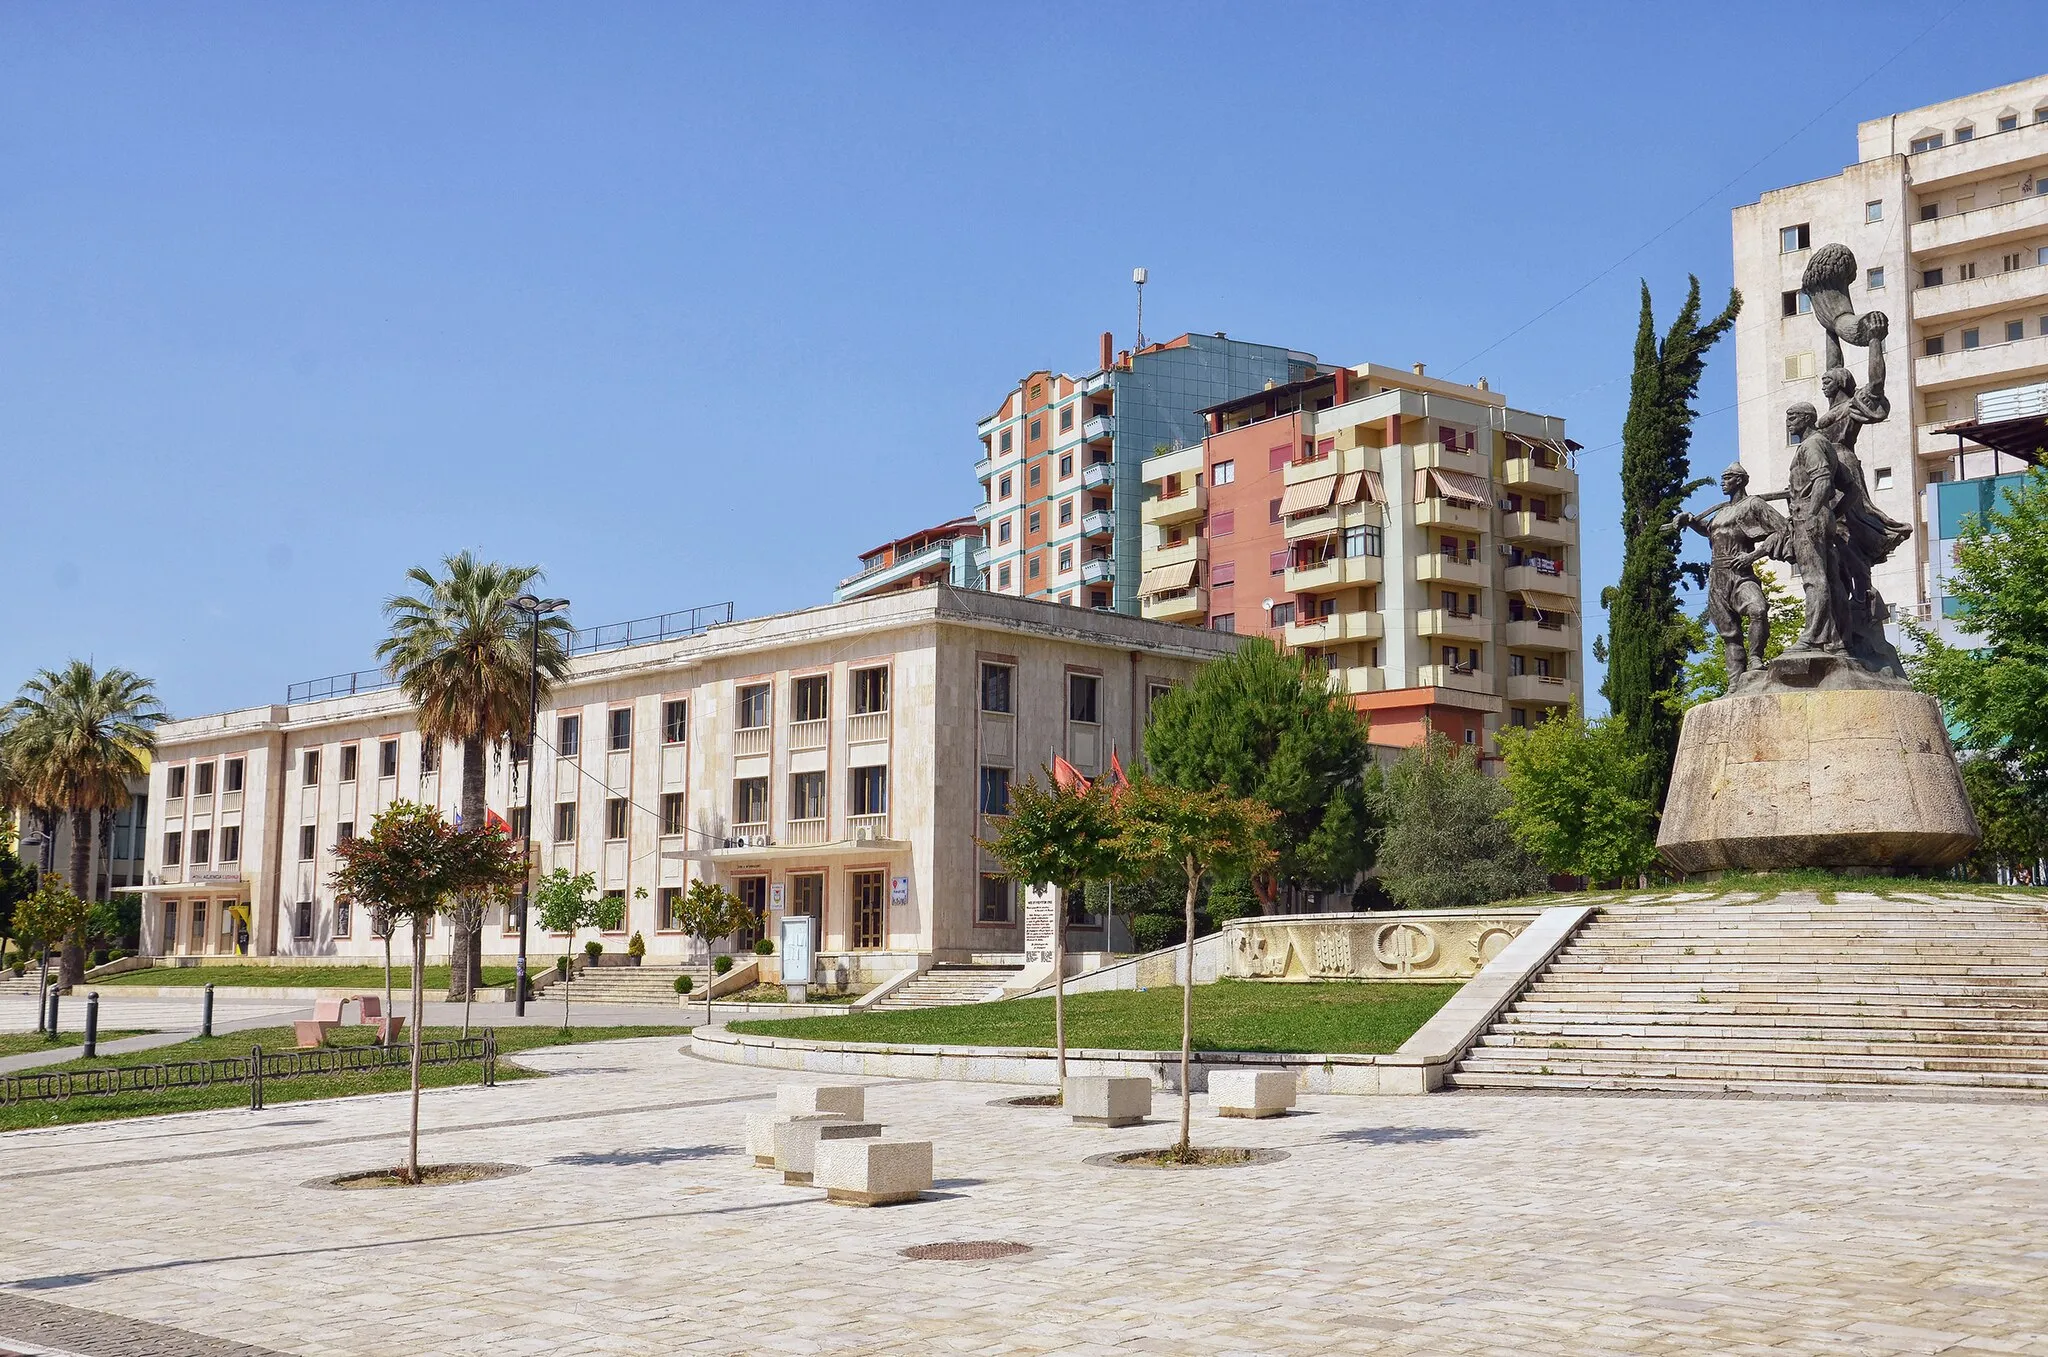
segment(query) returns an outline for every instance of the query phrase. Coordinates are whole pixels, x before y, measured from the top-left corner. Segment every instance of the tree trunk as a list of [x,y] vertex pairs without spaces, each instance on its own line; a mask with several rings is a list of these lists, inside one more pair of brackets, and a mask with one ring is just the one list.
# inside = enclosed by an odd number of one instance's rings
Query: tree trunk
[[389,1021],[392,1014],[392,949],[391,928],[387,919],[383,937],[384,953],[384,993],[383,1014],[384,1024],[379,1034],[379,1045],[388,1045]]
[[[461,785],[459,811],[461,829],[465,832],[480,832],[484,826],[486,772],[484,740],[477,736],[469,736],[461,741]],[[481,931],[472,927],[468,908],[460,904],[451,912],[450,975],[449,1000],[467,1000],[475,982],[475,965],[481,942]]]
[[1191,1155],[1191,1095],[1192,979],[1196,899],[1200,875],[1198,869],[1190,862],[1187,874],[1188,885],[1185,904],[1184,967],[1182,981],[1182,1029],[1180,1081],[1181,1085],[1180,1138],[1177,1148],[1179,1155],[1185,1158]]
[[418,1157],[418,1136],[423,1037],[424,973],[426,962],[425,919],[415,917],[413,921],[414,941],[414,958],[412,978],[412,1035],[410,1057],[410,1115],[407,1159],[402,1178],[406,1183],[417,1184],[420,1180]]
[[[96,898],[102,901],[109,900],[111,893],[111,852],[115,813],[112,808],[102,807],[97,811],[96,839],[98,854],[99,870],[94,873]],[[101,889],[100,878],[103,873],[106,878],[106,889]],[[108,939],[109,946],[118,945],[118,939]]]
[[1060,1091],[1061,1104],[1064,1105],[1064,1090],[1066,1078],[1066,1048],[1064,1014],[1064,940],[1066,929],[1067,902],[1063,894],[1055,901],[1053,952],[1053,962],[1055,973],[1055,1027],[1056,1075]]
[[[75,807],[69,814],[71,835],[70,852],[70,882],[73,892],[82,900],[91,900],[92,815],[90,811]],[[74,928],[62,941],[59,985],[67,988],[82,983],[84,974],[84,958],[82,928]]]
[[[573,976],[573,954],[565,949],[564,966],[560,979],[563,994],[564,1004],[563,1031],[568,1032],[570,1025],[570,986]],[[570,936],[573,942],[573,931]]]

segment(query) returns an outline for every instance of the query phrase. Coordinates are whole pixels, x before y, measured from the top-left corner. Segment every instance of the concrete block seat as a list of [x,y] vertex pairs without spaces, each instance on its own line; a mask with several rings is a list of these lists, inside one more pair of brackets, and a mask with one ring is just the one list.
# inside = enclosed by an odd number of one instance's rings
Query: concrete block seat
[[1063,1088],[1063,1104],[1076,1124],[1115,1127],[1136,1125],[1151,1112],[1152,1086],[1149,1078],[1142,1076],[1069,1076]]
[[786,1084],[778,1086],[776,1094],[776,1113],[788,1115],[817,1114],[834,1114],[858,1121],[864,1116],[864,1087],[857,1085],[802,1085]]
[[1281,1116],[1296,1104],[1297,1080],[1292,1073],[1281,1070],[1212,1071],[1208,1079],[1208,1090],[1218,1113],[1221,1117],[1258,1118]]
[[879,1123],[834,1118],[829,1120],[815,1119],[797,1119],[779,1122],[773,1127],[774,1165],[783,1172],[785,1184],[810,1184],[814,1179],[816,1155],[822,1145],[843,1140],[881,1138],[883,1128]]
[[315,1002],[313,1018],[309,1020],[294,1020],[295,1043],[298,1049],[312,1049],[326,1045],[329,1034],[343,1022],[343,1012],[347,999],[322,999]]
[[795,1122],[835,1122],[851,1120],[837,1113],[788,1113],[751,1114],[747,1119],[747,1149],[756,1167],[771,1168],[777,1167],[776,1146],[776,1133],[780,1126]]
[[816,1150],[812,1183],[825,1189],[829,1202],[860,1206],[877,1206],[913,1201],[933,1186],[933,1149],[930,1141],[903,1141],[874,1138],[821,1139]]

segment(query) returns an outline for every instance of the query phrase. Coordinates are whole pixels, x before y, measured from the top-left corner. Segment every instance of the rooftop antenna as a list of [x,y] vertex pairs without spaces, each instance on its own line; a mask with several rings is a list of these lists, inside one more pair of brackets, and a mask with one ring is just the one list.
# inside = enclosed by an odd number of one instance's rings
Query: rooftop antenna
[[1143,289],[1148,279],[1148,270],[1142,266],[1133,269],[1133,279],[1137,295],[1137,331],[1134,350],[1142,350],[1146,345],[1143,329]]

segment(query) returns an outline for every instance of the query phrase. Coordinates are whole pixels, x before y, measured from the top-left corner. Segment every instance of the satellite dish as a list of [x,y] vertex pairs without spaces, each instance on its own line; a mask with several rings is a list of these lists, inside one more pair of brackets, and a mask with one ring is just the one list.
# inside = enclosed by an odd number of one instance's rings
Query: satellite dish
[[1263,610],[1270,612],[1275,605],[1273,599],[1269,597],[1262,601],[1262,606]]

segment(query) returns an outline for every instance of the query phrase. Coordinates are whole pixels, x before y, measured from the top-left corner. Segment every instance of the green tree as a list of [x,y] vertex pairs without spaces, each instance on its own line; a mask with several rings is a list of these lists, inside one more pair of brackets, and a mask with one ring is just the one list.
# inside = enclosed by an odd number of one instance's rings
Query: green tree
[[1938,698],[1957,733],[1959,747],[2014,763],[2025,779],[2048,777],[2048,587],[2048,468],[2036,467],[2012,487],[1987,514],[1968,516],[1957,541],[1947,590],[1955,605],[1950,619],[1968,635],[1963,644],[1951,644],[1929,628],[1908,624],[1918,651],[1908,662],[1914,685]]
[[435,808],[399,800],[377,815],[368,834],[337,844],[335,851],[342,864],[328,878],[335,895],[367,903],[389,920],[409,923],[413,939],[409,1138],[405,1162],[397,1172],[401,1182],[418,1184],[418,1119],[423,1032],[427,926],[435,914],[448,911],[459,897],[473,895],[488,898],[508,896],[526,877],[522,851],[500,828],[477,823],[475,828],[458,830],[449,825]]
[[[91,904],[79,897],[63,880],[55,876],[45,876],[35,891],[17,907],[14,923],[19,937],[39,956],[45,955],[48,949],[61,943],[68,944],[82,934],[90,915]],[[65,985],[60,975],[57,985],[62,989]],[[39,1031],[42,1017],[38,1014]],[[54,1039],[54,1029],[49,1035]]]
[[752,913],[738,897],[718,883],[700,877],[690,882],[677,903],[677,922],[686,935],[696,939],[703,948],[706,968],[705,997],[705,1020],[708,1027],[712,1020],[713,959],[712,948],[716,939],[731,936],[753,923]]
[[1628,739],[1624,721],[1615,715],[1588,722],[1575,702],[1568,711],[1528,727],[1502,730],[1499,741],[1505,768],[1502,782],[1509,798],[1503,813],[1521,843],[1552,873],[1582,877],[1591,883],[1636,878],[1647,872],[1656,859],[1654,807],[1635,790],[1640,784],[1641,765],[1648,756]]
[[1270,869],[1275,853],[1270,844],[1278,814],[1257,799],[1234,796],[1223,790],[1189,790],[1141,777],[1116,805],[1113,850],[1123,860],[1146,865],[1161,873],[1178,872],[1184,879],[1183,957],[1181,967],[1182,1001],[1180,1133],[1174,1154],[1183,1162],[1191,1162],[1191,1080],[1192,1005],[1196,900],[1205,876],[1219,872],[1245,882]]
[[[129,804],[128,781],[144,777],[154,745],[154,730],[166,718],[149,681],[123,668],[99,672],[88,662],[74,660],[61,671],[46,670],[26,683],[8,711],[5,762],[29,805],[60,810],[69,817],[70,843],[69,883],[74,894],[86,900],[94,894],[90,868],[96,820]],[[83,932],[63,939],[60,983],[68,987],[82,981],[84,968]]]
[[565,868],[557,868],[541,877],[532,894],[539,927],[544,931],[562,936],[564,952],[559,968],[564,1005],[563,1030],[568,1030],[575,933],[587,928],[616,929],[623,919],[624,899],[605,896],[597,890],[593,872],[571,873]]
[[[1667,704],[1678,715],[1693,706],[1728,695],[1725,641],[1698,616],[1688,616],[1684,619],[1688,652],[1677,684],[1670,694]],[[1763,658],[1775,659],[1796,641],[1805,623],[1804,600],[1784,587],[1771,572],[1761,572],[1769,610],[1769,630]]]
[[1368,784],[1368,723],[1318,670],[1280,652],[1266,638],[1247,638],[1232,655],[1203,668],[1192,683],[1174,689],[1155,702],[1145,738],[1147,760],[1158,779],[1186,789],[1218,789],[1260,801],[1275,811],[1272,865],[1250,878],[1260,900],[1270,907],[1286,883],[1348,888],[1370,863],[1373,825]]
[[1378,848],[1380,878],[1394,901],[1407,908],[1440,908],[1484,904],[1541,889],[1547,879],[1539,863],[1521,844],[1504,815],[1509,799],[1501,782],[1478,769],[1474,753],[1433,731],[1424,744],[1408,749],[1389,771],[1383,783],[1381,813],[1387,826]]
[[1085,882],[1111,879],[1119,870],[1118,856],[1112,848],[1111,792],[1101,780],[1087,787],[1059,785],[1048,773],[1048,783],[1028,782],[1011,789],[1008,809],[996,838],[983,843],[1013,881],[1035,888],[1055,887],[1060,893],[1052,927],[1056,1066],[1063,1097],[1066,1076],[1064,1010],[1065,935],[1073,905],[1085,901]]
[[15,924],[16,912],[35,890],[35,873],[9,848],[0,846],[0,957],[4,957],[9,942],[18,936]]
[[1677,687],[1690,640],[1676,592],[1682,578],[1701,579],[1701,569],[1680,564],[1678,538],[1664,529],[1702,482],[1692,479],[1689,453],[1695,410],[1692,403],[1703,372],[1706,352],[1732,327],[1742,302],[1734,290],[1720,315],[1701,325],[1699,281],[1693,276],[1686,301],[1659,343],[1648,285],[1643,283],[1629,407],[1624,426],[1621,475],[1623,560],[1619,582],[1602,592],[1611,627],[1604,649],[1595,650],[1609,665],[1603,690],[1613,711],[1623,717],[1631,739],[1645,755],[1637,791],[1660,807],[1677,746],[1679,722],[1668,697]]
[[[480,828],[485,818],[486,747],[502,739],[527,740],[532,620],[513,603],[541,580],[539,568],[482,562],[465,550],[445,559],[441,578],[422,566],[407,573],[420,592],[390,598],[383,606],[391,631],[376,650],[414,707],[422,740],[457,743],[462,756],[459,822],[464,829]],[[481,966],[481,933],[474,910],[458,913],[452,921],[450,998],[468,998]],[[540,622],[538,665],[542,698],[567,671],[568,620],[551,615]]]
[[1998,866],[2035,868],[2048,854],[2048,776],[2031,776],[2016,762],[1990,755],[1973,755],[1961,760],[1962,779],[1983,835],[1971,864],[1985,878],[1995,877]]

